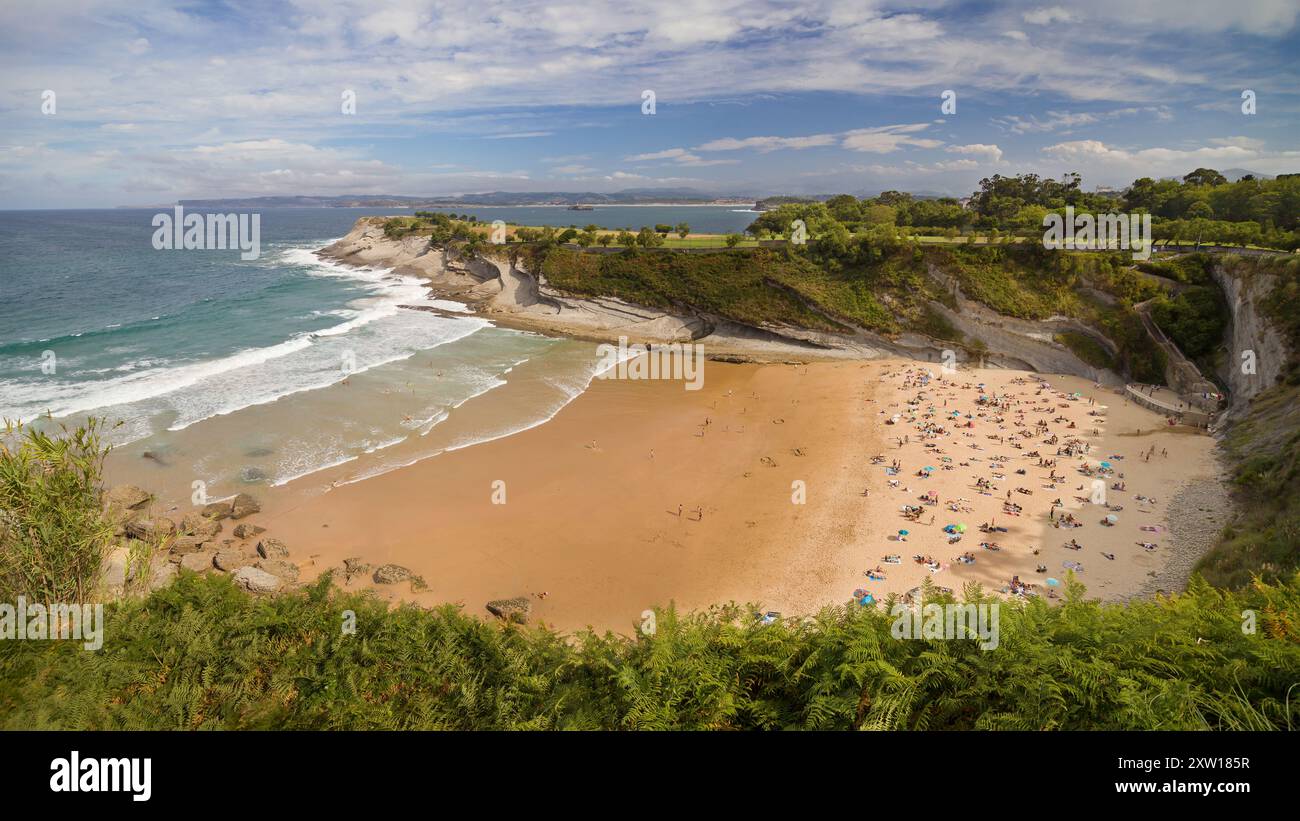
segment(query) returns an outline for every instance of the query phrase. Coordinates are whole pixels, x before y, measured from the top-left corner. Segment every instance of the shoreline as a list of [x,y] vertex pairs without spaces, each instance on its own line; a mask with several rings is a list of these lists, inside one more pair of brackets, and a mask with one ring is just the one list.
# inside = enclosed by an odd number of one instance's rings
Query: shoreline
[[[291,548],[294,585],[333,568],[343,588],[369,587],[388,602],[458,603],[474,614],[488,601],[524,601],[533,618],[562,629],[631,630],[647,607],[675,605],[690,612],[728,601],[805,616],[870,592],[875,600],[913,590],[927,576],[953,591],[972,581],[1005,593],[1022,582],[1039,595],[1054,596],[1042,579],[1068,576],[1065,563],[1078,563],[1090,596],[1115,601],[1151,594],[1184,578],[1218,531],[1188,540],[1186,531],[1188,487],[1220,472],[1208,436],[1177,454],[1178,471],[1132,470],[1133,480],[1157,488],[1161,503],[1144,505],[1141,521],[1163,533],[1155,553],[1131,549],[1143,537],[1131,512],[1111,534],[1094,535],[1084,560],[1059,546],[1065,534],[1049,526],[1042,495],[1025,504],[1026,518],[964,565],[934,517],[970,524],[962,549],[980,540],[976,525],[999,515],[968,475],[889,479],[872,458],[902,459],[909,470],[945,451],[889,438],[919,422],[914,408],[941,395],[985,422],[986,411],[973,406],[972,386],[982,381],[1035,410],[1026,392],[1077,392],[1111,406],[1105,419],[1074,418],[1070,401],[1051,411],[1099,431],[1079,438],[1109,454],[1186,434],[1160,428],[1161,417],[1088,380],[1005,369],[971,369],[937,377],[938,366],[881,350],[841,351],[830,357],[793,357],[785,346],[756,345],[741,353],[716,349],[707,357],[708,383],[696,393],[675,382],[595,378],[548,419],[468,445],[435,451],[379,473],[321,486],[339,466],[323,468],[265,491],[264,511],[251,521]],[[682,332],[659,314],[587,335],[581,323],[557,323],[549,304],[501,263],[456,261],[391,242],[370,259],[351,234],[317,255],[337,263],[420,277],[429,297],[464,303],[473,313],[446,311],[430,305],[399,305],[563,338],[605,341],[648,332],[676,342]],[[904,545],[893,535],[921,484],[940,492]],[[1061,513],[1093,516],[1068,491],[1073,475],[1050,491],[1063,499]],[[223,545],[256,563],[257,539]],[[955,443],[1016,458],[1014,450],[954,438]],[[891,430],[884,421],[902,409],[910,421]],[[399,582],[379,581],[374,572],[396,567]],[[971,457],[959,472],[980,471],[983,457]],[[1029,497],[1048,492],[1023,479]],[[586,299],[572,314],[603,302]],[[911,382],[929,372],[923,391]]]

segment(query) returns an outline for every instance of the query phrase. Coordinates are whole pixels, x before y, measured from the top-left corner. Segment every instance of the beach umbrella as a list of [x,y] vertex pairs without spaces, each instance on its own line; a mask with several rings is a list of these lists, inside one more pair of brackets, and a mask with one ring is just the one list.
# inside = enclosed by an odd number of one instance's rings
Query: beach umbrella
[[1100,463],[1102,468],[1110,468],[1112,464],[1108,461],[1103,461]]
[[907,530],[900,529],[897,533],[901,536],[905,536],[909,535],[909,531]]
[[1110,514],[1105,517],[1107,522],[1113,524],[1118,521],[1118,517],[1114,514]]
[[1057,579],[1048,577],[1045,581],[1050,586],[1058,586],[1059,582]]
[[956,532],[962,533],[967,530],[967,526],[963,523],[956,525]]
[[934,468],[931,466],[927,466],[923,468],[923,471],[929,473],[929,472],[933,472]]

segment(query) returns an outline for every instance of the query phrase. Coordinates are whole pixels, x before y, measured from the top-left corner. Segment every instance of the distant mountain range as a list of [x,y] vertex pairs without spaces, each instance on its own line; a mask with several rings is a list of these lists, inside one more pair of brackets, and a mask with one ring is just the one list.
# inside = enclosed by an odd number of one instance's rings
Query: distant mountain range
[[753,197],[719,196],[688,188],[645,188],[624,190],[611,193],[583,192],[492,192],[460,195],[452,197],[423,197],[380,195],[300,196],[281,196],[179,200],[181,206],[192,209],[245,209],[290,207],[385,208],[442,208],[472,206],[609,205],[625,205],[658,203],[679,204],[703,204],[708,203],[749,204],[755,201]]

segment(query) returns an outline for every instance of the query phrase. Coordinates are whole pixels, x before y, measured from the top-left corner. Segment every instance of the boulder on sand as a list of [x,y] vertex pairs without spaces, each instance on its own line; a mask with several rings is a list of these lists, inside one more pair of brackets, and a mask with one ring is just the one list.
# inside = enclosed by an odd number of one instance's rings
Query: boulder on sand
[[200,536],[210,539],[222,530],[222,526],[219,521],[206,517],[200,513],[192,512],[184,515],[180,525],[180,532],[185,535]]
[[298,567],[294,563],[281,559],[265,559],[256,563],[256,567],[274,575],[287,583],[293,584],[298,581],[300,572]]
[[208,539],[202,536],[184,535],[175,539],[170,546],[169,552],[174,556],[181,556],[199,551]]
[[238,570],[243,567],[251,564],[250,560],[242,552],[234,550],[217,551],[213,557],[213,564],[219,569],[228,572],[233,572]]
[[228,501],[211,503],[204,506],[201,511],[201,515],[207,518],[217,520],[225,518],[231,515],[232,509],[232,503]]
[[198,573],[212,569],[213,565],[213,554],[206,552],[193,552],[182,555],[179,565],[183,569]]
[[248,523],[242,523],[235,526],[233,533],[236,538],[241,539],[246,539],[254,537],[266,531],[265,528]]
[[250,565],[241,568],[235,572],[233,578],[237,584],[253,593],[273,593],[279,591],[283,585],[283,581],[278,577],[262,569]]
[[230,517],[234,519],[240,519],[248,515],[256,513],[260,511],[260,505],[251,495],[244,493],[239,493],[231,502],[231,510]]
[[280,540],[272,538],[260,540],[257,546],[257,552],[262,558],[269,559],[279,559],[286,558],[289,554],[289,550]]
[[125,532],[127,536],[144,541],[156,541],[161,538],[174,535],[176,531],[176,525],[172,520],[165,517],[153,517],[133,520],[126,523]]
[[386,564],[375,570],[373,577],[375,582],[381,584],[395,584],[412,578],[413,574],[411,570],[402,566],[394,564]]
[[504,620],[521,623],[525,622],[531,610],[531,601],[526,597],[521,596],[512,598],[489,601],[486,605],[486,609],[495,616]]
[[122,511],[143,509],[152,498],[150,494],[137,486],[126,484],[114,486],[103,495],[104,508]]

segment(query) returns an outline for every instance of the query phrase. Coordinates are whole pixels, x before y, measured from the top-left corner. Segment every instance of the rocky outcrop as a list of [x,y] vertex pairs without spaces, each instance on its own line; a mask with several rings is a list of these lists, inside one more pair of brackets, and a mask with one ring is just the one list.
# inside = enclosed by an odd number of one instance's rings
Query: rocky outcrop
[[1058,316],[1040,320],[1024,320],[1001,314],[976,301],[966,298],[955,281],[934,266],[929,266],[928,275],[955,296],[957,311],[939,302],[930,302],[930,307],[970,340],[978,340],[987,351],[982,357],[986,365],[1079,376],[1107,385],[1122,386],[1125,380],[1115,372],[1086,363],[1064,345],[1055,341],[1055,336],[1064,332],[1072,332],[1084,334],[1095,340],[1114,356],[1118,352],[1114,342],[1094,328],[1071,317]]

